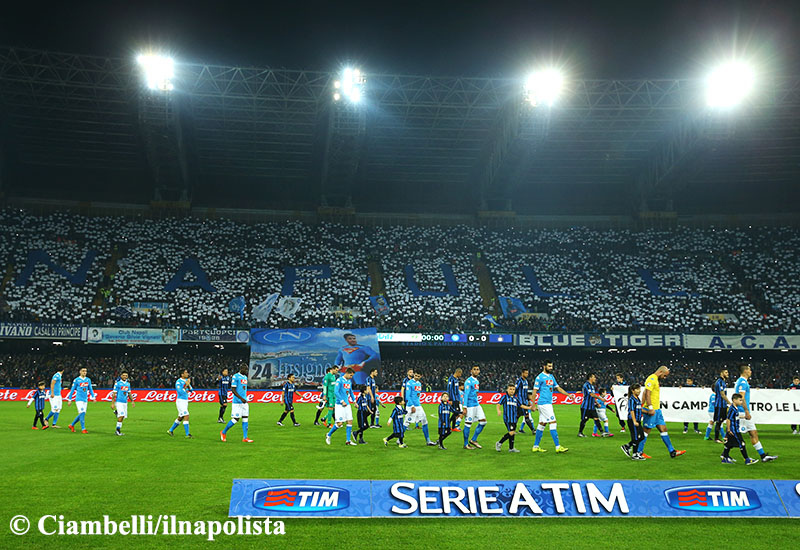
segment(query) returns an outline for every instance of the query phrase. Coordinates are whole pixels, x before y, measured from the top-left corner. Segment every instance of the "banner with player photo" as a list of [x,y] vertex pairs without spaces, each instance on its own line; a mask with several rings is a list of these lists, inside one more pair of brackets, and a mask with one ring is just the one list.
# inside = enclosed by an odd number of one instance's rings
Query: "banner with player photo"
[[326,369],[330,366],[352,367],[356,372],[353,382],[357,385],[363,384],[372,368],[380,369],[381,361],[376,329],[302,328],[298,329],[252,329],[250,333],[250,369],[249,373],[250,389],[275,387],[283,385],[289,374],[294,374],[297,379],[296,383],[306,385],[319,385],[324,377]]
[[[765,389],[751,389],[751,415],[755,424],[800,424],[800,391]],[[660,393],[661,410],[666,422],[705,422],[709,421],[708,404],[712,392],[711,388],[691,388],[661,387]],[[627,418],[627,396],[628,386],[613,385],[612,389],[615,401],[623,418]],[[729,398],[734,392],[730,387],[727,393]],[[643,399],[644,387],[639,398]]]

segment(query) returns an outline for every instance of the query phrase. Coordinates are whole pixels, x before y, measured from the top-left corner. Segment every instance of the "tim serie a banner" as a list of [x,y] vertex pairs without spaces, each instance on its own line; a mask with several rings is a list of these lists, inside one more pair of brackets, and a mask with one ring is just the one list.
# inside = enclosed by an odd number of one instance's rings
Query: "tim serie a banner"
[[364,384],[371,369],[377,368],[380,375],[380,354],[376,328],[346,330],[331,328],[304,328],[300,329],[252,329],[250,335],[250,369],[249,374],[250,388],[265,388],[281,385],[290,374],[294,374],[299,384],[320,384],[329,366],[352,367],[356,372],[353,382],[357,385]]
[[800,512],[800,484],[795,481],[749,480],[681,480],[665,481],[643,480],[489,480],[485,481],[443,480],[274,480],[233,479],[229,516],[272,517],[376,517],[389,518],[422,517],[439,518],[472,517],[700,517],[712,518],[733,517],[797,517]]

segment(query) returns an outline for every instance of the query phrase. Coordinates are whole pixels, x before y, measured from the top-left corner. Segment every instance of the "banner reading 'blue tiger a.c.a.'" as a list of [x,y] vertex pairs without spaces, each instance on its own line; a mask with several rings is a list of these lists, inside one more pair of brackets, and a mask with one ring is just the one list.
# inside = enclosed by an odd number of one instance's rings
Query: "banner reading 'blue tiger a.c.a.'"
[[364,384],[369,373],[373,368],[378,369],[379,375],[381,362],[376,329],[298,328],[300,329],[252,329],[250,335],[250,345],[251,349],[249,379],[249,388],[265,388],[282,385],[290,374],[295,374],[296,383],[316,385],[321,383],[327,368],[331,366],[351,367],[356,371],[352,382],[357,385]]

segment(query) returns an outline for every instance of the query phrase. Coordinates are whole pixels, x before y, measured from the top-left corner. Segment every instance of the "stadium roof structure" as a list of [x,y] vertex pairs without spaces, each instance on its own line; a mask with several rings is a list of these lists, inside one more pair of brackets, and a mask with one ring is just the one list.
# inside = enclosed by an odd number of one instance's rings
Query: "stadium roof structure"
[[554,107],[536,107],[524,102],[521,79],[429,76],[371,73],[366,69],[365,99],[357,104],[333,100],[334,72],[225,66],[187,62],[176,63],[173,92],[146,90],[134,58],[113,58],[2,47],[0,54],[0,179],[6,196],[68,197],[84,200],[190,200],[197,205],[312,210],[321,205],[369,211],[469,212],[507,210],[528,214],[620,214],[646,209],[689,212],[796,211],[800,198],[800,77],[779,77],[763,83],[759,92],[736,113],[711,113],[703,104],[702,81],[687,79],[568,80],[563,98]]

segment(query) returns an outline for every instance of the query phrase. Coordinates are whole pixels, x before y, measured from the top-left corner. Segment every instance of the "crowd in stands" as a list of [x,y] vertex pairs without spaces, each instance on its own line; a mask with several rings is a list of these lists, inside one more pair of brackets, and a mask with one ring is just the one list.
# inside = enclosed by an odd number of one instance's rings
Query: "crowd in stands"
[[[473,227],[367,227],[329,223],[310,225],[296,221],[248,224],[225,219],[92,217],[63,212],[40,216],[16,209],[0,210],[0,258],[5,259],[6,272],[0,306],[0,320],[138,326],[206,327],[373,326],[389,331],[432,331],[455,332],[488,329],[487,313],[495,316],[505,331],[614,331],[800,333],[800,230],[787,227],[720,229],[677,228],[669,230],[595,229],[583,228],[522,230]],[[284,285],[285,269],[298,266],[330,266],[331,278],[320,278],[321,268],[299,270],[292,294],[304,300],[294,319],[285,319],[274,312],[264,324],[250,319],[252,308]],[[34,250],[46,251],[53,263],[75,274],[88,254],[94,254],[84,281],[73,284],[40,262],[24,285],[15,284]],[[214,292],[191,286],[168,292],[163,289],[188,258],[202,268]],[[496,296],[514,296],[539,317],[501,318]],[[407,284],[405,266],[411,265],[419,289],[441,293],[437,296],[413,296]],[[383,291],[391,311],[379,316],[371,307],[369,296]],[[130,308],[135,301],[168,303],[168,311],[140,311]],[[451,265],[459,295],[448,294],[441,264]],[[244,314],[228,310],[230,300],[244,295],[247,305]],[[482,265],[491,276],[490,288],[481,288],[477,274]],[[369,277],[369,259],[378,264],[384,285]],[[195,272],[186,280],[201,282]],[[706,313],[727,315],[712,319]],[[532,268],[527,278],[522,267]]]
[[86,367],[95,387],[111,388],[122,370],[128,371],[134,387],[160,388],[173,388],[176,380],[184,368],[189,369],[194,386],[198,388],[214,388],[219,374],[224,367],[237,370],[242,363],[248,362],[247,348],[243,347],[238,355],[201,352],[186,345],[157,351],[143,350],[133,348],[128,352],[110,350],[104,353],[95,353],[54,350],[43,352],[39,351],[23,352],[15,351],[0,354],[0,387],[13,387],[32,388],[40,380],[45,380],[49,389],[49,381],[59,365],[64,367],[63,381],[65,389],[78,374],[80,368]]
[[[472,365],[479,365],[481,389],[487,391],[503,391],[507,382],[516,380],[522,368],[529,368],[531,384],[545,360],[553,360],[556,380],[566,391],[579,391],[588,374],[593,371],[598,377],[598,386],[611,387],[618,372],[628,383],[643,382],[659,365],[666,364],[673,370],[663,385],[680,386],[691,377],[697,385],[710,387],[716,379],[720,367],[729,367],[731,384],[738,376],[738,366],[749,363],[753,368],[752,387],[786,388],[800,372],[800,364],[785,354],[746,358],[733,353],[706,353],[685,351],[640,353],[568,354],[564,357],[543,352],[528,355],[513,351],[457,357],[431,357],[417,351],[397,350],[384,355],[380,374],[381,390],[398,390],[410,367],[422,373],[424,389],[445,390],[448,377],[459,367],[463,370],[462,381],[466,378]],[[186,345],[152,348],[121,348],[106,346],[71,346],[64,350],[49,346],[24,350],[20,348],[0,350],[0,387],[33,388],[38,380],[49,381],[59,364],[65,366],[64,381],[73,379],[81,367],[86,367],[96,387],[111,387],[123,368],[128,371],[135,387],[172,388],[182,369],[188,369],[195,388],[215,388],[218,375],[225,366],[235,372],[250,359],[247,346],[226,346],[223,351],[207,346]],[[299,387],[317,387],[318,381],[310,385],[298,380]],[[280,386],[282,380],[274,382]]]

